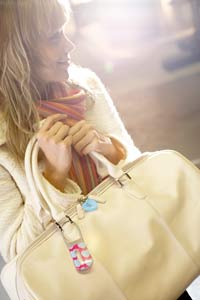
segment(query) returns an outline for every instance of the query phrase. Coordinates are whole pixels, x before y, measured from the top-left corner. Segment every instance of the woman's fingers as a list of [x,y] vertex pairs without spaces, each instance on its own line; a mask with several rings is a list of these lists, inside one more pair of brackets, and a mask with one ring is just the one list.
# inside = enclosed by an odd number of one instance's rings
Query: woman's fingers
[[63,142],[65,145],[66,146],[71,146],[72,144],[72,136],[70,136],[68,135],[63,141]]
[[68,135],[69,130],[69,126],[60,121],[66,119],[67,117],[66,115],[56,114],[57,115],[52,115],[48,117],[45,121],[43,125],[39,131],[37,136],[39,141],[40,142],[44,140],[50,140],[57,143],[61,141]]
[[91,131],[87,133],[88,134],[84,136],[80,141],[75,144],[74,143],[73,139],[72,137],[72,142],[76,151],[80,154],[85,154],[85,147],[92,143],[96,145],[97,145],[97,142],[98,138],[97,134],[95,130],[91,130]]
[[65,114],[56,114],[52,115],[46,118],[42,126],[39,131],[39,133],[42,133],[48,131],[56,122],[67,119],[67,115]]
[[74,135],[76,134],[87,124],[85,120],[84,120],[77,122],[75,125],[70,128],[69,135],[75,136]]
[[56,123],[52,125],[52,127],[45,131],[43,132],[46,133],[47,133],[49,137],[50,136],[53,136],[57,134],[60,129],[63,125],[63,123],[59,121],[57,122]]
[[76,146],[76,144],[80,142],[86,135],[91,133],[93,130],[93,129],[90,124],[84,124],[84,126],[78,130],[75,134],[71,134],[71,131],[69,131],[70,135],[74,136],[73,137],[73,145]]
[[62,124],[54,136],[54,138],[55,142],[59,142],[66,138],[68,135],[69,130],[69,126],[68,126],[64,124]]
[[101,142],[101,138],[97,131],[93,129],[93,127],[88,123],[84,120],[77,123],[72,127],[69,130],[69,135],[72,135],[72,143],[75,149],[80,155],[87,154],[92,151],[98,151],[99,149],[99,145]]
[[48,117],[44,122],[37,135],[38,143],[42,151],[43,155],[44,169],[43,173],[46,178],[53,184],[57,187],[63,190],[64,185],[65,183],[65,179],[69,171],[71,164],[72,160],[71,147],[72,141],[72,137],[68,136],[69,130],[69,126],[63,123],[67,118],[67,116],[63,114],[56,114]]

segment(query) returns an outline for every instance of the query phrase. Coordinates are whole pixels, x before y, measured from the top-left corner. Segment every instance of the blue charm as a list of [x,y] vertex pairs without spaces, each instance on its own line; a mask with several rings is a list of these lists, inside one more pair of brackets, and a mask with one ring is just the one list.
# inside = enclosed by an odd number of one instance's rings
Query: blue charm
[[87,199],[82,205],[82,209],[83,207],[84,211],[89,212],[96,210],[97,210],[98,206],[97,202],[95,200],[88,198]]

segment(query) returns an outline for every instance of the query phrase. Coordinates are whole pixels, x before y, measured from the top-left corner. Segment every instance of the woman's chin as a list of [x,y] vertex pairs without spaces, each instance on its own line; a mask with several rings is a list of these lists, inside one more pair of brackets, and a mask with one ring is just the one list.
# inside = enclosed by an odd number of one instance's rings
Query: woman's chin
[[54,80],[52,81],[63,82],[61,81],[66,81],[69,77],[69,75],[68,70],[63,70],[65,71],[59,72],[60,73],[56,74],[56,77],[54,74]]
[[69,78],[69,74],[68,67],[66,68],[64,68],[61,73],[60,76],[61,74],[62,80],[65,80]]

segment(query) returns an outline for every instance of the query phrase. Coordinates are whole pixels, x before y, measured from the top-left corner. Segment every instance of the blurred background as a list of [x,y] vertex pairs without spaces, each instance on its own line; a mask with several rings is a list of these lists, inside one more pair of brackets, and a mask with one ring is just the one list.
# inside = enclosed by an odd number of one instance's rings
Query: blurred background
[[159,149],[174,149],[179,151],[197,164],[200,164],[200,104],[199,97],[200,75],[200,0],[86,0],[70,0],[73,12],[72,33],[72,39],[78,48],[72,54],[74,61],[95,71],[103,81],[111,95],[116,106],[128,130],[139,148],[143,151],[153,151]]
[[[76,44],[77,48],[72,54],[72,58],[76,63],[94,70],[104,82],[124,122],[136,145],[143,151],[152,151],[160,149],[174,149],[181,152],[195,163],[200,166],[200,103],[199,99],[200,77],[200,0],[81,0],[70,0],[73,14],[69,28],[72,41]],[[0,300],[8,299],[1,287],[0,292]]]

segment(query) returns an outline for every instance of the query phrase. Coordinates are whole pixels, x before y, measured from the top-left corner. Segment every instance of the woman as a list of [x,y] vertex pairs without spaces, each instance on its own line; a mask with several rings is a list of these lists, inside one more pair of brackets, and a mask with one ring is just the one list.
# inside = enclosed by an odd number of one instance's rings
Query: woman
[[[90,71],[73,65],[70,60],[70,52],[74,49],[74,45],[67,37],[65,31],[67,24],[66,16],[69,12],[69,7],[64,11],[63,6],[56,0],[43,0],[0,0],[0,111],[0,251],[5,261],[8,262],[25,249],[46,227],[50,221],[42,210],[38,213],[26,182],[23,163],[26,146],[32,135],[36,133],[40,149],[39,161],[46,189],[56,205],[66,209],[70,202],[71,195],[75,193],[87,193],[109,173],[108,167],[110,163],[121,166],[128,161],[137,158],[140,154],[124,127],[112,102],[104,87],[96,75]],[[93,151],[99,153],[94,158]],[[41,123],[38,119],[44,119]]]
[[[74,44],[66,37],[67,17],[69,13],[69,7],[65,10],[57,0],[44,0],[0,0],[0,140],[0,251],[6,263],[19,254],[44,230],[51,220],[47,216],[44,211],[38,211],[28,187],[25,175],[23,162],[26,146],[31,137],[36,133],[40,149],[39,161],[46,189],[55,205],[66,209],[70,203],[73,194],[87,193],[105,177],[109,174],[109,163],[121,166],[127,162],[134,159],[140,155],[140,151],[135,147],[131,138],[124,127],[108,94],[97,76],[90,71],[73,65],[70,60],[70,53],[74,48]],[[41,123],[38,119],[44,119]],[[94,150],[98,155],[94,156]]]

